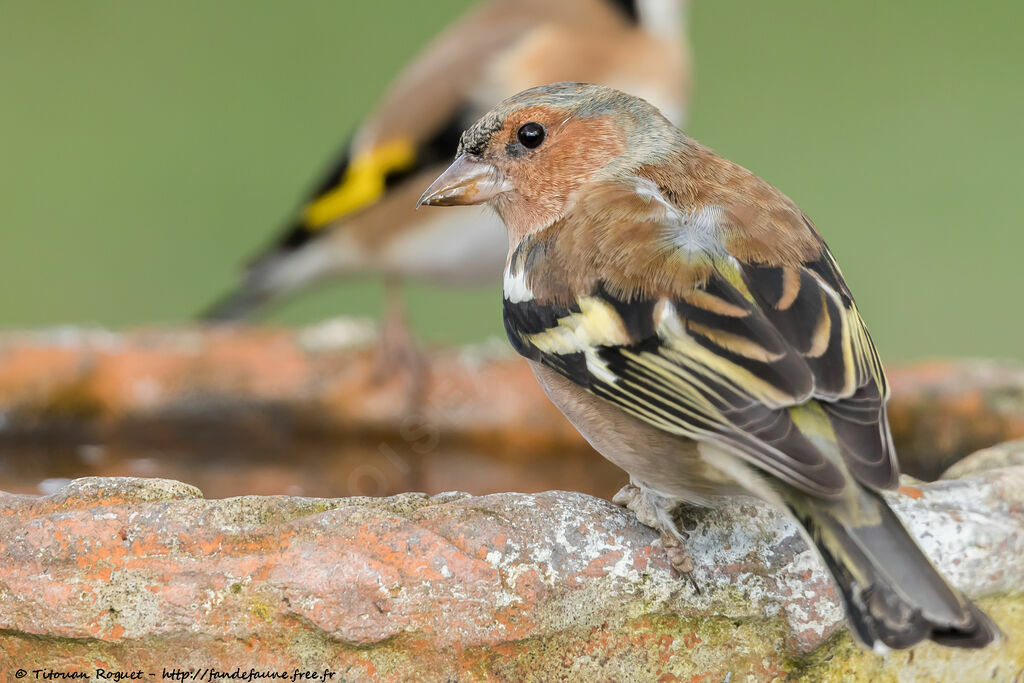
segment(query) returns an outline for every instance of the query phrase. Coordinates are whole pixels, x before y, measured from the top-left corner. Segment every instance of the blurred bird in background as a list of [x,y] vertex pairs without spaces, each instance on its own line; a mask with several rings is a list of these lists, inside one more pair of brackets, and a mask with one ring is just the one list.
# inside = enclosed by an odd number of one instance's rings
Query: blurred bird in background
[[683,134],[648,103],[607,87],[568,83],[536,88],[505,101],[464,133],[455,163],[426,190],[420,203],[444,205],[490,203],[507,225],[510,247],[504,278],[504,321],[512,345],[527,359],[544,391],[598,451],[629,473],[631,482],[615,499],[659,530],[673,566],[688,576],[694,567],[673,514],[680,504],[720,505],[745,491],[790,511],[806,531],[840,588],[854,632],[869,648],[906,648],[925,638],[956,647],[981,648],[997,637],[996,626],[935,570],[880,493],[898,486],[898,466],[886,413],[888,387],[879,357],[833,256],[805,214],[784,194],[747,170],[720,157]]
[[325,279],[363,273],[382,273],[386,284],[386,307],[380,356],[383,369],[399,364],[419,368],[421,362],[405,321],[401,284],[411,277],[454,286],[490,282],[504,265],[508,241],[497,217],[474,206],[447,213],[413,212],[421,189],[440,173],[454,154],[461,131],[500,100],[526,88],[553,81],[578,80],[605,84],[642,96],[659,107],[677,125],[684,123],[690,88],[690,53],[687,39],[686,0],[489,0],[479,4],[435,39],[401,73],[277,240],[249,265],[238,288],[204,314],[207,321],[232,321],[251,315],[269,303]]

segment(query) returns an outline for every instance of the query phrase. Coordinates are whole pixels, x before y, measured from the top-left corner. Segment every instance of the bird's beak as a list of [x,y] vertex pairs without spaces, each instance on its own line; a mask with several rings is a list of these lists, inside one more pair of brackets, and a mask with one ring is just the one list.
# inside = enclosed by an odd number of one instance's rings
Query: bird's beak
[[463,153],[430,185],[417,202],[417,209],[422,205],[448,206],[482,204],[511,188],[499,170],[493,165]]

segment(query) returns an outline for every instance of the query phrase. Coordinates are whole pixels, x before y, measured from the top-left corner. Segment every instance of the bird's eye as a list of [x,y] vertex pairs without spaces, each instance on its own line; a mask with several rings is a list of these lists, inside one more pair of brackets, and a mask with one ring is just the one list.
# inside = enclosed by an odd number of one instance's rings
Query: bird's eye
[[517,132],[517,139],[523,146],[529,149],[534,149],[540,146],[545,138],[546,132],[544,126],[535,122],[529,122],[522,125]]

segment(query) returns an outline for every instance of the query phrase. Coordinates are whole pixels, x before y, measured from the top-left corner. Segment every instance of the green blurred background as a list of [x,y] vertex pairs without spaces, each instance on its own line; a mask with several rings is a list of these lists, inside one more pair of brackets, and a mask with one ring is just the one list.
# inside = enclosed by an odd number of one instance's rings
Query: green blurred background
[[[354,2],[243,0],[152,2],[75,1],[0,2],[0,326],[7,328],[71,322],[110,325],[187,321],[233,283],[239,264],[268,241],[346,136],[410,56],[468,4],[468,0]],[[696,0],[691,14],[697,81],[689,130],[694,136],[782,188],[812,216],[835,252],[887,361],[934,355],[1023,356],[1024,224],[1019,210],[1024,152],[1024,3],[1014,0],[959,3],[942,1]],[[470,341],[501,333],[498,273],[494,286],[469,292],[419,287],[411,294],[413,323],[421,334],[434,341]],[[381,298],[380,284],[371,279],[322,289],[276,311],[269,319],[296,324],[335,314],[377,315]]]

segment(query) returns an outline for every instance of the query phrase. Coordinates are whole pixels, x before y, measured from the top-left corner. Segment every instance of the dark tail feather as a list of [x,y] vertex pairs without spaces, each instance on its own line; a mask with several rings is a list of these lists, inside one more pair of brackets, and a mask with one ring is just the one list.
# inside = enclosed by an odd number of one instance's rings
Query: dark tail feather
[[272,249],[261,255],[248,265],[237,288],[200,315],[201,320],[210,323],[225,323],[240,320],[251,316],[269,304],[278,302],[299,291],[330,276],[342,273],[330,249],[323,249],[321,242],[309,241],[301,247]]
[[200,314],[200,321],[208,323],[228,323],[241,320],[252,315],[270,301],[272,294],[268,289],[252,287],[243,284],[242,286],[221,299]]
[[863,489],[857,500],[832,501],[812,500],[804,496],[790,496],[790,508],[807,530],[836,581],[845,601],[849,620],[858,638],[869,647],[906,648],[928,638],[947,647],[982,648],[998,637],[999,631],[993,622],[964,596],[949,585],[933,566],[881,496]]

